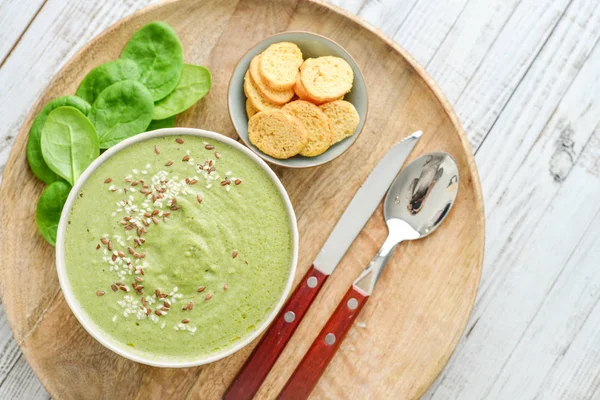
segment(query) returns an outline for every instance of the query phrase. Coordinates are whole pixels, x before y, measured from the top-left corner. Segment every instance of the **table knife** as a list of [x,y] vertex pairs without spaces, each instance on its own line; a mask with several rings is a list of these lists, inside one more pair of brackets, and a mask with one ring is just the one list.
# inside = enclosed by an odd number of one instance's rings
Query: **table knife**
[[307,311],[327,279],[334,271],[340,261],[358,234],[372,215],[422,134],[421,130],[417,131],[392,147],[379,162],[356,193],[332,231],[313,263],[260,341],[223,396],[224,400],[239,400],[252,399],[298,326]]

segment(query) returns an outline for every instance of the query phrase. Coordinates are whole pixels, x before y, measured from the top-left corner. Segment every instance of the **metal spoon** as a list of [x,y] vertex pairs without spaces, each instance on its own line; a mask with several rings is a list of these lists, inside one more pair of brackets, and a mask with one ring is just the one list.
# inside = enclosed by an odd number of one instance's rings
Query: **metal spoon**
[[389,231],[388,236],[377,254],[353,284],[368,295],[372,293],[379,277],[397,245],[402,241],[420,239],[432,233],[446,217],[455,200],[459,184],[458,168],[454,159],[447,153],[437,152],[424,155],[409,164],[394,181],[389,190],[384,203],[384,216]]
[[389,231],[387,239],[373,259],[354,282],[292,375],[279,395],[277,399],[304,399],[308,397],[337,350],[363,306],[372,293],[378,280],[395,248],[402,241],[420,239],[430,234],[438,227],[448,214],[455,200],[459,184],[458,168],[454,159],[448,153],[434,152],[420,157],[406,166],[392,184],[386,196],[384,204],[384,216]]

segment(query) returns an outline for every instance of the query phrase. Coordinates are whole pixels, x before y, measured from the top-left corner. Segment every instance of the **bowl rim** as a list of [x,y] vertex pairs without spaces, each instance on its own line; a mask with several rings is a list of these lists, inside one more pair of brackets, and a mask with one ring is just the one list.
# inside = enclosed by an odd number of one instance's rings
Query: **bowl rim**
[[[69,307],[79,322],[87,332],[103,346],[117,354],[135,362],[155,367],[174,368],[194,367],[211,363],[233,354],[250,343],[266,330],[282,308],[291,290],[296,271],[298,259],[299,237],[295,213],[290,199],[283,185],[275,173],[264,161],[248,148],[228,137],[218,133],[201,129],[193,128],[174,127],[155,130],[137,135],[127,139],[110,148],[91,163],[77,181],[71,190],[62,211],[57,233],[56,248],[56,267],[61,290]],[[95,324],[83,309],[73,293],[66,271],[64,252],[65,248],[65,234],[68,218],[77,194],[88,179],[96,170],[115,154],[134,144],[155,138],[166,136],[193,136],[215,140],[231,146],[245,154],[264,170],[276,187],[285,205],[291,231],[293,246],[287,281],[278,301],[267,317],[264,318],[256,330],[233,345],[226,348],[222,351],[205,356],[185,360],[148,358],[139,353],[129,351],[125,346],[119,345],[117,341]]]
[[[230,76],[227,89],[227,101],[228,113],[232,124],[239,138],[251,151],[259,156],[265,162],[288,168],[299,169],[316,167],[325,164],[338,158],[348,151],[356,142],[363,131],[367,121],[369,112],[368,88],[362,71],[359,65],[351,54],[341,45],[337,42],[323,35],[317,33],[304,30],[291,30],[287,31],[282,31],[265,37],[251,46],[240,56],[233,69]],[[270,157],[273,159],[266,159],[264,154],[259,150],[256,152],[239,132],[235,123],[230,102],[230,92],[234,74],[244,58],[254,49],[264,42],[270,39],[285,34],[303,34],[311,36],[315,36],[329,42],[340,49],[350,58],[356,67],[360,76],[362,82],[365,89],[365,107],[364,120],[358,131],[354,133],[354,138],[347,148],[339,154],[320,162],[309,165],[290,165],[286,163],[286,159],[280,160]],[[309,160],[312,157],[304,157]],[[329,149],[322,153],[325,154]]]

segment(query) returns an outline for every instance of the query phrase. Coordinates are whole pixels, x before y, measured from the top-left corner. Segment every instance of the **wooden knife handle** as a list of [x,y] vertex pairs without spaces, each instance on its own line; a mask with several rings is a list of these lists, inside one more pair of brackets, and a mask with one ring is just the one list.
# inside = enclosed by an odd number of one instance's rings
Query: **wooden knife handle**
[[294,291],[289,299],[266,332],[242,368],[238,373],[223,396],[224,400],[239,400],[252,399],[298,326],[310,306],[316,297],[328,276],[318,270],[312,265]]
[[348,291],[326,324],[313,343],[277,398],[281,400],[294,400],[307,399],[335,354],[348,331],[369,297],[352,286]]

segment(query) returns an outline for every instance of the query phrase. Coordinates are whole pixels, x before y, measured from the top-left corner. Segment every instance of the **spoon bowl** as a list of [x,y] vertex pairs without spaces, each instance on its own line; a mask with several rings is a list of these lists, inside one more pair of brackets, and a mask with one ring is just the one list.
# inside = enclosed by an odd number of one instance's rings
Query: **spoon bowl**
[[[415,232],[410,239],[422,238],[432,233],[446,217],[455,200],[458,189],[459,176],[457,164],[450,154],[442,152],[435,152],[421,156],[406,166],[392,184],[385,199],[384,206],[384,217],[388,225],[397,223],[393,220],[401,220],[412,228]],[[416,233],[418,237],[413,237]]]

